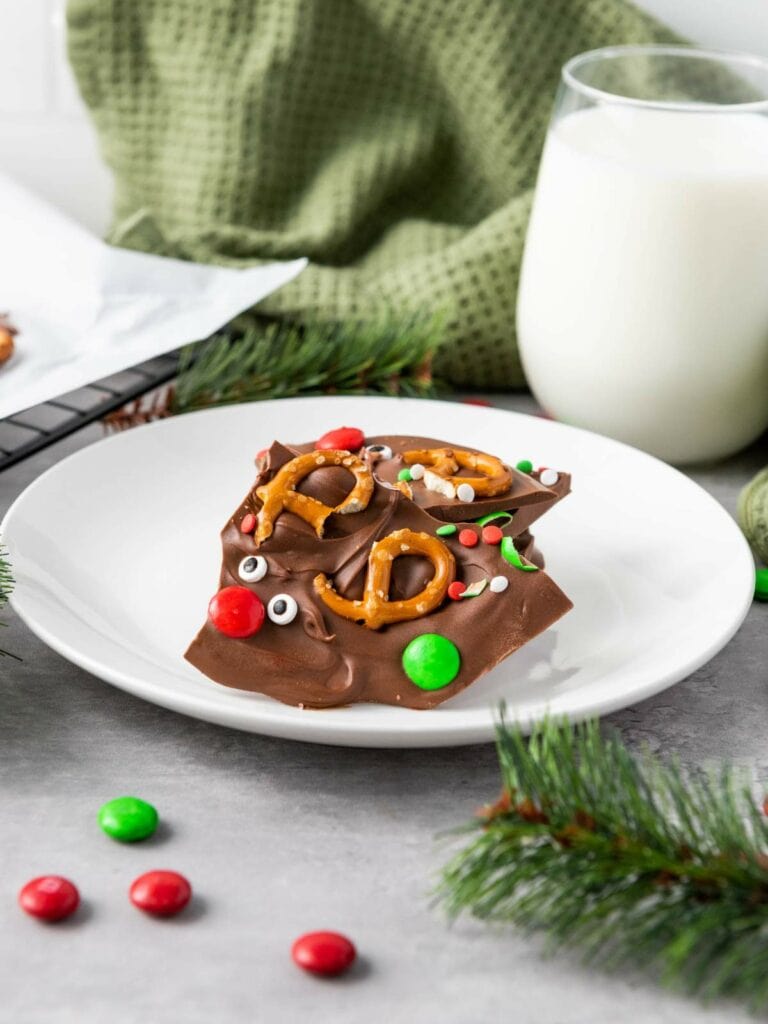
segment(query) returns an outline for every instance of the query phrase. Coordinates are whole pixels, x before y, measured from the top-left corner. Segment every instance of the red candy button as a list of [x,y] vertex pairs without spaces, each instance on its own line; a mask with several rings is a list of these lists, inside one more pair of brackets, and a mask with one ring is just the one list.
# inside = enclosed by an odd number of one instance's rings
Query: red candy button
[[482,530],[482,538],[485,543],[492,545],[499,545],[504,536],[501,529],[499,527],[492,525],[487,525]]
[[232,638],[244,638],[252,636],[262,627],[265,617],[265,610],[263,602],[253,591],[241,586],[230,586],[222,589],[211,599],[208,608],[208,614],[211,622],[218,631]]
[[448,588],[447,593],[450,598],[454,600],[459,600],[466,589],[467,589],[466,584],[461,581],[453,581]]
[[171,916],[181,911],[188,903],[192,894],[191,886],[184,876],[173,871],[155,870],[141,875],[132,884],[129,891],[130,901],[138,908],[145,912],[158,916]]
[[365,439],[363,432],[357,428],[351,427],[342,427],[328,432],[315,442],[315,450],[327,450],[356,451],[363,446]]
[[77,909],[80,899],[78,890],[72,882],[60,876],[42,876],[29,881],[19,892],[18,901],[23,910],[30,915],[46,921],[56,921],[69,916]]
[[465,398],[461,400],[463,404],[466,404],[481,407],[492,407],[492,403],[486,399],[480,398]]
[[478,535],[474,530],[468,529],[464,529],[459,532],[458,539],[461,544],[468,547],[475,547],[478,543]]
[[241,523],[240,528],[241,532],[245,534],[252,533],[256,525],[256,516],[250,513],[245,515]]
[[341,934],[327,931],[319,931],[302,935],[293,943],[291,954],[295,963],[306,971],[321,975],[337,975],[348,969],[356,959],[356,949],[352,942]]

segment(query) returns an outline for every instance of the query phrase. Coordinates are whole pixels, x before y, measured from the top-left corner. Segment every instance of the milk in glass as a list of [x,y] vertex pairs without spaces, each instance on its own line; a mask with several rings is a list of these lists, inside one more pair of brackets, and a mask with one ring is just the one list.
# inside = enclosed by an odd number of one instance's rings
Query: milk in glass
[[605,104],[567,114],[554,121],[545,145],[525,251],[518,304],[519,343],[528,380],[542,405],[558,419],[614,436],[679,464],[718,457],[738,450],[768,427],[768,117],[760,113],[698,112]]

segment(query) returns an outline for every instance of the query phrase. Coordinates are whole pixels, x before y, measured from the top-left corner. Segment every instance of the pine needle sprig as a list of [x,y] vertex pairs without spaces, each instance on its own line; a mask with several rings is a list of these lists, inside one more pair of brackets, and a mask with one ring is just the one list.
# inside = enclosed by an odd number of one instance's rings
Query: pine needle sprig
[[[5,556],[5,551],[0,545],[0,611],[5,607],[13,589],[14,582],[10,565]],[[16,656],[0,648],[0,657],[5,656],[12,657],[19,660]],[[0,627],[6,626],[5,622],[0,621]]]
[[219,336],[185,350],[171,403],[171,412],[178,413],[214,405],[304,395],[374,393],[422,397],[434,396],[437,386],[431,372],[431,358],[442,337],[442,320],[437,318],[386,316],[374,321],[340,324],[311,324],[297,325],[280,322],[250,328],[239,338]]
[[480,918],[512,922],[527,931],[544,933],[550,950],[567,944],[581,951],[586,961],[612,968],[626,965],[657,968],[664,982],[709,999],[726,995],[747,1001],[754,1009],[768,1006],[768,824],[746,784],[731,767],[687,776],[677,762],[631,754],[616,733],[602,733],[595,721],[579,726],[546,722],[527,740],[502,717],[496,738],[504,788],[500,799],[480,812],[478,822],[469,828],[480,833],[447,865],[437,895],[453,916],[467,910]]

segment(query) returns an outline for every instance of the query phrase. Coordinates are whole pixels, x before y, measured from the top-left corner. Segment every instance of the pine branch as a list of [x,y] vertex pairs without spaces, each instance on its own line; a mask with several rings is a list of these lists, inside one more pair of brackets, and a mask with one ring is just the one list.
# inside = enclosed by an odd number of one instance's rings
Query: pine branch
[[262,327],[248,329],[239,340],[220,335],[185,351],[170,409],[174,414],[213,405],[302,395],[375,393],[424,397],[434,396],[436,385],[431,373],[431,357],[441,338],[441,321],[416,316],[399,320],[390,316],[374,321],[331,325],[309,324],[301,326],[274,322]]
[[[7,603],[14,584],[10,566],[6,558],[4,549],[0,546],[0,611],[4,608]],[[0,657],[5,656],[16,658],[16,656],[9,653],[0,648]],[[0,627],[4,627],[6,623],[0,621]]]
[[547,722],[527,741],[502,716],[496,737],[504,787],[500,800],[480,812],[479,834],[446,868],[437,894],[452,915],[468,911],[481,918],[513,922],[527,931],[545,933],[550,950],[567,944],[581,949],[586,960],[611,968],[627,964],[657,968],[664,982],[705,998],[729,996],[746,1000],[755,1010],[768,1004],[768,823],[730,767],[694,777],[685,776],[677,762],[666,764],[649,755],[633,757],[615,732],[602,735],[595,721],[578,727]]

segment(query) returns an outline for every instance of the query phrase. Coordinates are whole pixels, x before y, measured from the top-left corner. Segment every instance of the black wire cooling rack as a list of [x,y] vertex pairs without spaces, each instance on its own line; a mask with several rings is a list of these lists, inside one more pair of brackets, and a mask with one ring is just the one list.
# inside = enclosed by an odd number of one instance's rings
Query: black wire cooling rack
[[175,377],[178,366],[178,353],[170,353],[145,362],[39,405],[20,412],[0,421],[0,472],[42,450],[96,420],[100,419]]

